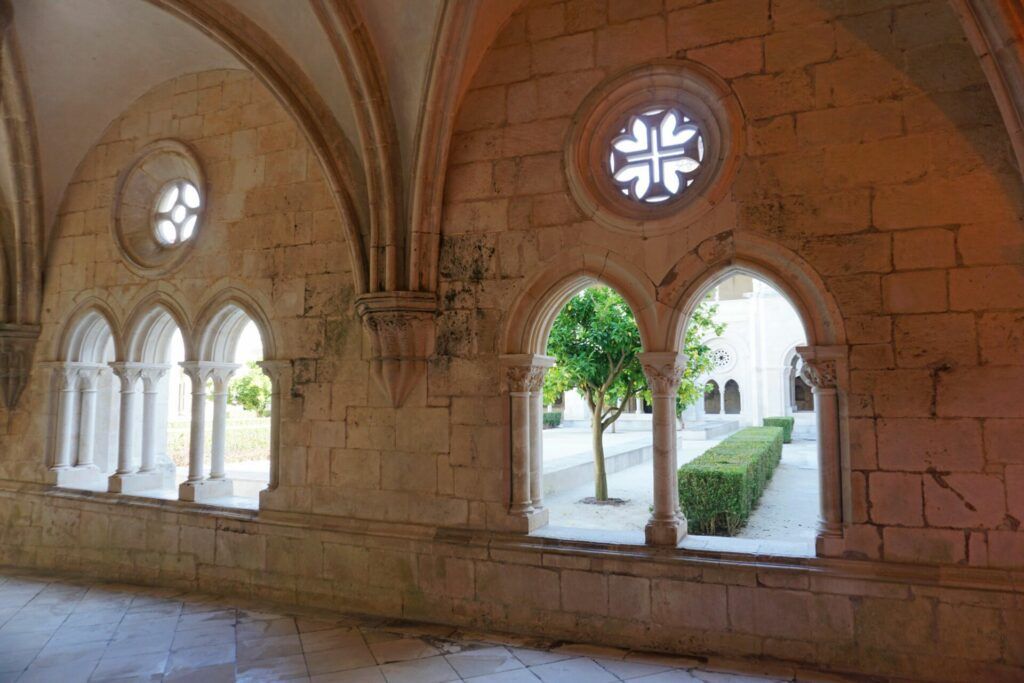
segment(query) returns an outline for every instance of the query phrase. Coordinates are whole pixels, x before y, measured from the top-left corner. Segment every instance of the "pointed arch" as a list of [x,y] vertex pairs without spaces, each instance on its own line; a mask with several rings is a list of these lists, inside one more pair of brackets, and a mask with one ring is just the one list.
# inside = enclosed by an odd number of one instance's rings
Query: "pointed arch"
[[81,302],[71,313],[63,327],[56,356],[63,361],[85,363],[104,363],[109,361],[107,350],[112,347],[115,361],[124,358],[124,351],[119,321],[113,312],[104,302],[97,298],[89,297]]
[[135,362],[163,362],[167,355],[169,345],[175,330],[180,332],[185,349],[186,358],[194,357],[191,318],[180,303],[180,297],[174,297],[163,289],[157,289],[141,298],[135,305],[125,327],[126,333],[126,359]]
[[600,283],[615,289],[626,301],[632,310],[639,330],[643,348],[648,351],[656,347],[652,344],[657,338],[659,304],[656,300],[654,286],[642,271],[609,251],[595,248],[577,248],[553,259],[528,280],[513,306],[505,327],[502,350],[506,354],[544,354],[548,335],[557,315],[572,296],[588,286]]
[[252,320],[260,334],[264,359],[276,359],[278,344],[273,333],[273,328],[264,308],[250,295],[234,286],[229,286],[218,291],[210,297],[201,309],[196,322],[194,338],[196,357],[200,361],[232,362],[238,341],[247,323]]
[[[688,255],[679,261],[670,271],[659,288],[659,299],[671,309],[664,330],[664,348],[681,348],[689,319],[709,289],[732,276],[741,273],[763,280],[779,291],[796,310],[803,324],[807,346],[846,344],[845,326],[839,308],[824,282],[814,269],[796,253],[762,237],[741,233],[732,233],[722,237],[711,238],[706,242],[714,242],[715,259],[707,261]],[[694,251],[699,254],[704,252],[705,242]]]

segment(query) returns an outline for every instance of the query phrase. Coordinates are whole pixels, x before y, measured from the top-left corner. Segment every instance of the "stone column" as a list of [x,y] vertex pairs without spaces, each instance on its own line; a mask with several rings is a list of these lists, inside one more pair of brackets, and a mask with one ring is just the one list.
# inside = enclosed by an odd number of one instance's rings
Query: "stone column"
[[645,530],[647,545],[676,546],[686,534],[686,522],[679,512],[677,475],[676,432],[676,400],[679,384],[686,365],[686,356],[673,352],[646,352],[638,355],[652,393],[652,406],[654,469],[654,510]]
[[182,362],[180,364],[191,383],[191,413],[189,447],[189,467],[187,483],[195,483],[204,480],[204,457],[206,382],[208,375],[208,371],[203,364],[195,362]]
[[554,359],[542,356],[535,356],[529,377],[530,405],[530,442],[529,447],[531,504],[535,511],[543,510],[543,382],[547,371],[554,363]]
[[533,370],[528,366],[515,366],[506,368],[506,378],[509,386],[510,416],[512,490],[511,495],[510,514],[514,516],[523,516],[533,512],[530,473],[530,444],[531,440],[529,420],[530,406],[530,386]]
[[210,479],[225,479],[225,447],[228,387],[231,378],[240,365],[230,364],[232,365],[223,364],[216,367],[211,370],[214,391],[213,396],[214,407],[211,446],[211,462]]
[[845,347],[800,347],[796,350],[803,362],[800,370],[801,378],[812,388],[818,431],[819,491],[820,506],[818,543],[819,551],[828,538],[841,538],[843,532],[842,509],[841,456],[839,435],[838,366],[845,356]]
[[52,469],[59,470],[71,467],[75,444],[73,429],[78,395],[78,386],[79,378],[77,368],[69,364],[58,364],[54,366],[59,393],[57,413],[57,437]]
[[159,383],[170,368],[166,365],[152,365],[142,369],[143,393],[143,424],[141,464],[139,470],[141,474],[155,471],[156,449],[157,436],[156,431],[157,403]]
[[77,467],[94,467],[95,432],[96,424],[96,406],[98,385],[102,369],[98,367],[79,370],[80,392],[80,409],[77,463]]
[[[206,381],[218,371],[229,365],[218,363],[188,361],[180,363],[192,386],[191,421],[189,451],[189,472],[187,480],[179,485],[179,499],[186,501],[203,502],[215,498],[231,496],[233,492],[232,482],[228,478],[209,479],[205,477],[204,460]],[[223,473],[223,462],[220,467]],[[238,367],[230,364],[232,368]]]
[[133,485],[134,463],[133,449],[136,420],[135,414],[137,393],[136,388],[142,372],[141,367],[136,363],[117,362],[109,364],[113,372],[120,381],[121,388],[120,401],[120,416],[118,450],[118,462],[116,472],[108,478],[108,490],[112,492],[128,492],[140,490],[141,487]]
[[271,381],[271,402],[270,445],[270,468],[268,486],[266,491],[261,492],[261,508],[264,504],[264,493],[272,492],[277,489],[280,479],[280,439],[282,418],[284,407],[282,403],[282,396],[286,395],[286,390],[290,388],[291,378],[291,362],[282,360],[265,360],[257,363]]

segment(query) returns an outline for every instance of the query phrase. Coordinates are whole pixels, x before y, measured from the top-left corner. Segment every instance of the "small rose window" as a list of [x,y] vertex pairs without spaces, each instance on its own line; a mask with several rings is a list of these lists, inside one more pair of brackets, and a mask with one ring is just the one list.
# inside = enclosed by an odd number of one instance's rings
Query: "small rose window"
[[165,246],[176,246],[190,239],[195,233],[202,201],[199,191],[193,183],[187,180],[176,180],[164,186],[158,197],[154,214],[154,230],[158,241]]
[[652,109],[631,117],[612,141],[609,156],[609,167],[613,180],[622,193],[635,201],[649,203],[660,203],[671,199],[693,184],[702,167],[705,151],[704,139],[696,123],[676,109]]

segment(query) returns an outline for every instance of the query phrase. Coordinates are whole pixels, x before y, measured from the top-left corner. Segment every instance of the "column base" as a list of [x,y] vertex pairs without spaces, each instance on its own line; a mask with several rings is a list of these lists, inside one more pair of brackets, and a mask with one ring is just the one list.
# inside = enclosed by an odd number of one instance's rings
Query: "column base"
[[835,528],[827,528],[823,525],[819,527],[815,543],[815,549],[816,555],[826,557],[836,557],[841,556],[845,548],[845,543],[841,527]]
[[154,471],[148,472],[138,472],[123,474],[115,473],[108,478],[108,491],[115,493],[135,493],[148,490],[159,489],[163,487],[163,478],[161,473]]
[[83,466],[64,467],[49,469],[46,476],[47,483],[57,486],[72,488],[85,488],[89,489],[102,488],[105,476],[96,465],[81,465]]
[[192,482],[187,481],[179,485],[179,499],[184,501],[197,502],[205,502],[215,498],[229,497],[233,495],[233,484],[231,479],[208,479]]
[[524,514],[510,514],[506,516],[504,525],[507,530],[519,533],[530,533],[547,525],[549,520],[549,512],[547,508],[536,509],[532,509]]
[[676,547],[687,534],[687,523],[683,518],[671,521],[664,521],[650,520],[645,527],[645,539],[646,545]]

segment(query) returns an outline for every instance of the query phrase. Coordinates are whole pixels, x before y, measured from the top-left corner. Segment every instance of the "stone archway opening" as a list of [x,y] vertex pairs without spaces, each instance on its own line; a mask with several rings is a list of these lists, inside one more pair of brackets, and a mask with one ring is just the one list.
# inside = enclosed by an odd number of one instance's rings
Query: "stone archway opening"
[[[699,345],[710,350],[709,361],[702,365],[698,382],[703,388],[703,399],[683,409],[678,462],[689,473],[680,480],[681,502],[691,535],[723,535],[741,538],[801,543],[810,549],[819,530],[819,472],[816,420],[806,381],[802,376],[803,364],[795,350],[808,344],[806,321],[785,293],[761,274],[734,268],[723,272],[702,289],[698,299],[711,309],[723,328],[702,334]],[[730,468],[757,470],[765,481],[751,485],[756,491],[748,502],[722,501],[722,514],[716,517],[696,503],[693,488],[712,484],[717,471]],[[747,450],[735,444],[766,426],[778,426],[785,436],[779,457],[743,460]],[[734,509],[749,507],[738,514]],[[800,410],[793,409],[799,399]]]
[[640,360],[643,348],[634,313],[624,298],[613,287],[591,283],[565,299],[548,330],[545,349],[553,364],[542,377],[543,425],[541,434],[542,496],[538,501],[548,509],[551,528],[585,529],[599,531],[642,532],[649,519],[652,502],[653,458],[651,400]]

